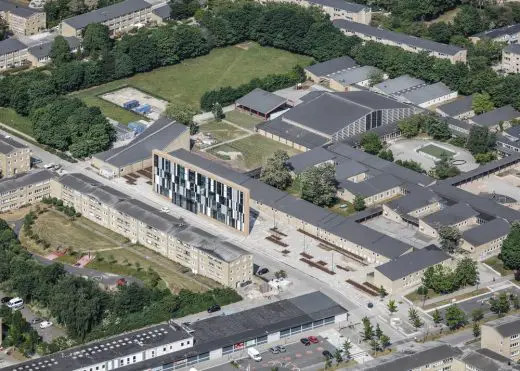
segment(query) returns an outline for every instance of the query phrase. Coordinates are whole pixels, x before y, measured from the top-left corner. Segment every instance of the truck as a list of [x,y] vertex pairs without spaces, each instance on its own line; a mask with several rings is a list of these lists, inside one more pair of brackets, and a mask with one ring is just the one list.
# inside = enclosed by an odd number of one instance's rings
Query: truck
[[262,358],[259,351],[257,350],[253,347],[249,348],[248,349],[248,356],[255,361],[258,362],[262,360]]

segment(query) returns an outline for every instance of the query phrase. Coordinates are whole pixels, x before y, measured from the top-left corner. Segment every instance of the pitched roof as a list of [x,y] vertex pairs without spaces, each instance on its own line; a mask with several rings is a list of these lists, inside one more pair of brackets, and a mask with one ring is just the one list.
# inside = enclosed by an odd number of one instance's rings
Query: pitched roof
[[414,104],[419,105],[430,101],[453,93],[453,91],[449,88],[442,82],[436,82],[438,83],[423,86],[411,89],[399,95]]
[[236,101],[236,104],[249,108],[263,114],[268,114],[283,105],[287,102],[287,100],[277,95],[266,91],[259,88],[255,88],[255,89],[241,98]]
[[476,351],[472,351],[461,358],[461,361],[466,365],[472,366],[472,368],[465,367],[467,370],[471,369],[481,371],[496,371],[515,370],[511,367],[507,363],[511,361],[507,358],[491,351],[495,355],[490,357],[490,353],[483,353],[479,351],[484,350],[489,350],[485,348]]
[[516,111],[511,105],[507,105],[488,112],[475,116],[471,119],[475,124],[486,127],[491,127],[497,125],[501,121],[509,121],[516,118],[520,118],[520,112]]
[[357,13],[363,11],[368,11],[371,9],[364,5],[345,1],[343,0],[310,0],[311,3],[314,4],[330,7],[347,11],[353,13]]
[[510,226],[508,222],[502,218],[498,218],[470,229],[466,231],[462,234],[462,238],[468,242],[475,246],[479,246],[489,242],[495,240],[508,234],[510,230]]
[[380,39],[393,41],[393,42],[407,45],[425,50],[432,51],[448,55],[454,55],[465,49],[455,46],[436,42],[429,40],[407,35],[403,33],[396,32],[374,27],[367,25],[342,19],[337,19],[332,22],[337,27],[349,31],[362,34]]
[[63,22],[76,29],[83,29],[88,25],[94,23],[100,23],[128,14],[144,9],[151,8],[152,5],[143,0],[126,0],[121,2],[86,13],[63,20]]
[[319,147],[327,143],[329,139],[321,135],[316,134],[301,127],[287,123],[280,116],[276,118],[256,125],[257,130],[261,130],[300,145],[308,149]]
[[333,73],[351,68],[357,65],[355,61],[351,58],[347,56],[343,56],[309,66],[304,69],[317,76],[322,77]]
[[344,180],[340,182],[339,187],[347,190],[351,193],[355,195],[360,195],[364,197],[370,197],[400,186],[404,182],[391,174],[383,173],[367,179],[361,182],[353,182],[348,180]]
[[494,328],[501,336],[506,337],[513,335],[520,334],[520,317],[516,315],[511,315],[491,321],[485,323],[484,325]]
[[418,249],[403,255],[393,260],[378,266],[375,269],[388,278],[393,281],[403,278],[411,274],[441,263],[451,258],[449,254],[446,253],[433,244],[420,249]]
[[373,86],[373,89],[378,90],[388,95],[389,95],[412,88],[418,86],[427,84],[424,80],[423,80],[412,77],[408,75],[403,75],[393,79],[389,79],[382,82]]
[[1,0],[0,3],[0,11],[7,11],[17,15],[18,16],[26,18],[30,17],[36,13],[40,13],[40,11],[26,7],[5,0]]
[[502,50],[509,53],[517,54],[520,54],[520,44],[518,44],[514,43],[507,46]]
[[404,196],[391,201],[385,205],[401,215],[404,215],[428,205],[439,201],[440,198],[433,192],[428,189],[415,189],[408,194]]
[[162,19],[167,19],[171,17],[171,10],[170,3],[167,3],[160,6],[153,9],[152,8],[152,13],[156,15]]
[[456,100],[443,104],[437,107],[437,111],[442,112],[449,116],[455,116],[459,115],[464,114],[473,110],[472,106],[473,96],[459,96]]
[[520,24],[511,24],[513,25],[509,25],[502,27],[498,28],[481,32],[474,35],[471,37],[484,38],[498,38],[507,35],[511,36],[515,34],[520,33]]
[[7,154],[8,154],[17,149],[25,148],[29,148],[27,146],[21,143],[10,137],[4,137],[0,136],[0,153]]
[[[29,53],[37,58],[44,58],[49,56],[53,45],[53,41],[48,41],[28,48]],[[76,49],[80,46],[81,42],[79,38],[71,36],[73,37],[65,37],[65,39],[69,45],[69,49],[72,50]]]
[[458,203],[451,206],[446,207],[434,213],[427,215],[421,219],[427,224],[435,227],[440,226],[450,226],[458,223],[480,214],[468,205],[462,203]]
[[153,149],[157,149],[161,150],[182,134],[186,132],[189,128],[170,119],[163,117],[157,120],[153,123],[143,132],[126,145],[93,155],[94,157],[118,168],[138,162],[151,157]]
[[308,151],[297,154],[293,156],[289,159],[289,163],[292,169],[296,173],[300,173],[310,167],[319,164],[323,163],[327,161],[331,161],[337,157],[334,153],[323,147],[319,147]]
[[19,51],[29,48],[25,44],[18,40],[13,38],[9,38],[2,41],[0,41],[0,55],[4,55],[10,53]]
[[9,178],[5,178],[0,180],[0,194],[12,191],[26,186],[35,184],[47,181],[54,177],[53,173],[47,170],[37,170],[25,173],[21,173]]
[[354,67],[349,69],[336,72],[327,75],[329,78],[336,81],[344,86],[346,86],[362,82],[370,79],[371,75],[375,72],[382,71],[376,67],[368,66],[362,66],[360,67]]

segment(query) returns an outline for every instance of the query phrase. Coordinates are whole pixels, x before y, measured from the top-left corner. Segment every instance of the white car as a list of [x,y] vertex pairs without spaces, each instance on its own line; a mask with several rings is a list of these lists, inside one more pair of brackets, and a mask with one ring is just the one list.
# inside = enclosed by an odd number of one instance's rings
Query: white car
[[49,321],[44,321],[40,323],[40,328],[43,329],[50,327],[54,324],[53,323]]
[[171,210],[167,207],[163,207],[162,206],[161,211],[165,213],[169,213],[170,211]]

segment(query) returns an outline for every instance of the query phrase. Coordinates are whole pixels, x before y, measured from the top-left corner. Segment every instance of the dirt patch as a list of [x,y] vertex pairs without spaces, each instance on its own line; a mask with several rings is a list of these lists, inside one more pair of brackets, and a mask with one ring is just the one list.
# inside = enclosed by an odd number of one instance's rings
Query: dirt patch
[[235,45],[236,47],[244,50],[249,50],[250,46],[251,48],[252,43],[250,42],[244,42],[246,43],[242,43]]

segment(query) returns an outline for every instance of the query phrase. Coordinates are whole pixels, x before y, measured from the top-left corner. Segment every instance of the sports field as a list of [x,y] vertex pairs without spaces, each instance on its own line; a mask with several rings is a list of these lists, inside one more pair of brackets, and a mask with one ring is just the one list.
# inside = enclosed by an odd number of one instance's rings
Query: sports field
[[127,123],[136,119],[133,114],[123,109],[100,99],[98,95],[126,86],[131,86],[170,102],[176,100],[198,107],[201,96],[208,90],[226,86],[235,87],[248,82],[254,78],[260,78],[268,75],[288,72],[297,64],[305,66],[311,63],[311,58],[273,48],[263,47],[255,43],[248,43],[246,49],[233,46],[213,50],[207,55],[183,61],[179,64],[156,69],[150,72],[141,73],[131,77],[111,82],[101,86],[74,93],[89,105],[98,105],[107,116],[123,123]]
[[454,156],[456,152],[453,152],[441,147],[434,144],[429,144],[419,149],[418,150],[418,151],[440,159],[442,154],[447,154],[450,158]]

